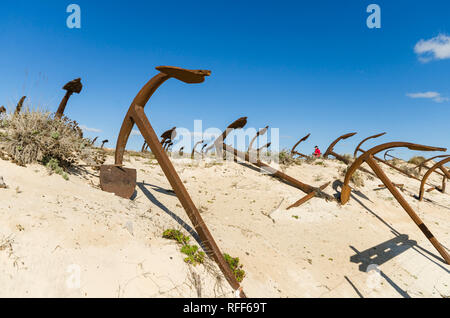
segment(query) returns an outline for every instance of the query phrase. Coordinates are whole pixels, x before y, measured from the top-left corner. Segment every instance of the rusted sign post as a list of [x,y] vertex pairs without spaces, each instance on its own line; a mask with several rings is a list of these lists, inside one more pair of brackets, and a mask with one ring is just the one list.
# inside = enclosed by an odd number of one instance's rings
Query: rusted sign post
[[[421,182],[419,196],[419,200],[421,201],[423,200],[424,192],[424,188],[427,180],[430,175],[437,169],[443,167],[446,163],[450,162],[450,156],[433,165],[425,174]],[[445,193],[446,183],[446,178],[450,179],[450,174],[446,169],[442,169],[445,175],[444,175],[442,183],[442,187],[440,190]]]
[[432,147],[404,142],[392,142],[376,146],[366,151],[354,161],[347,171],[341,193],[341,203],[344,205],[349,201],[350,197],[351,189],[349,185],[350,180],[353,174],[363,162],[366,162],[372,169],[378,177],[416,224],[441,255],[447,264],[450,264],[450,258],[447,252],[437,240],[420,218],[392,183],[381,168],[380,168],[375,160],[374,155],[377,153],[390,148],[405,147],[411,150],[424,151],[446,151],[445,148]]
[[[186,83],[201,83],[205,81],[205,76],[209,76],[212,72],[205,70],[189,70],[176,67],[165,66],[155,68],[161,72],[155,76],[142,88],[133,101],[125,117],[117,142],[115,156],[115,165],[102,166],[100,174],[102,190],[111,191],[114,185],[118,186],[116,194],[125,197],[130,198],[134,192],[136,181],[136,170],[123,168],[123,158],[126,145],[134,124],[136,124],[157,160],[177,196],[191,221],[203,244],[208,255],[212,257],[217,263],[223,274],[234,290],[241,290],[241,296],[245,297],[241,288],[214,239],[207,227],[175,169],[163,148],[144,111],[144,108],[150,98],[160,85],[169,79],[174,78]],[[121,174],[119,178],[115,178],[116,174]]]
[[19,100],[19,101],[17,105],[16,106],[15,112],[14,114],[16,115],[20,113],[23,106],[23,104],[25,100],[28,97],[24,96]]
[[63,90],[66,90],[66,93],[61,102],[55,115],[56,118],[62,118],[63,115],[69,99],[73,93],[79,94],[81,91],[83,87],[80,77],[76,79],[67,83],[63,88]]
[[291,150],[291,155],[297,155],[304,158],[308,158],[308,156],[303,154],[296,151],[297,146],[302,142],[306,141],[310,136],[312,134],[308,134],[302,138],[295,144]]

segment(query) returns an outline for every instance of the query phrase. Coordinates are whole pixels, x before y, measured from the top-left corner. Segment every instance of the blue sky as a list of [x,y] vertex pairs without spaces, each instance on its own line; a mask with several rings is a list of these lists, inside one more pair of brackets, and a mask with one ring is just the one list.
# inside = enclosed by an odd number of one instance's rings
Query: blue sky
[[[382,1],[378,0],[320,1],[87,1],[83,0],[61,1],[15,1],[3,0],[0,5],[0,103],[13,108],[21,95],[28,95],[28,104],[55,111],[64,93],[60,88],[70,80],[81,76],[84,87],[82,93],[71,98],[65,114],[95,131],[85,131],[88,136],[110,140],[110,147],[114,145],[123,117],[136,93],[157,72],[154,67],[162,64],[195,69],[210,69],[213,74],[201,85],[189,85],[172,80],[164,84],[153,97],[145,111],[158,134],[174,126],[193,130],[194,120],[201,119],[204,127],[224,128],[233,120],[242,116],[249,116],[248,126],[258,128],[268,125],[280,129],[280,147],[290,148],[300,138],[311,132],[311,137],[299,150],[308,154],[316,143],[323,150],[338,135],[354,131],[359,134],[339,144],[336,149],[339,153],[352,153],[359,140],[385,130],[388,134],[369,144],[393,141],[406,141],[450,148],[450,133],[448,121],[450,116],[450,57],[448,53],[450,41],[450,1]],[[370,29],[366,26],[367,6],[376,2],[381,8],[381,29]],[[81,7],[81,29],[68,29],[66,7],[74,2]],[[130,149],[138,149],[143,144],[142,136],[133,136],[129,142]],[[396,150],[395,155],[410,157],[412,152]],[[427,56],[418,54],[419,49],[429,49]]]

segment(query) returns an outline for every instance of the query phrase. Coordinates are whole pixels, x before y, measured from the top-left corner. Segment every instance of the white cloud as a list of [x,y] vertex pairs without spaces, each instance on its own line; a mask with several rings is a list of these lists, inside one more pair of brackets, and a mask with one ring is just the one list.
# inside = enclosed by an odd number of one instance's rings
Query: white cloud
[[98,133],[103,132],[99,129],[95,128],[90,128],[84,125],[80,125],[79,127],[84,131],[89,132],[93,132]]
[[414,51],[419,57],[419,60],[426,63],[434,59],[436,60],[449,59],[450,57],[450,36],[445,35],[440,33],[439,35],[435,37],[428,40],[421,39],[415,46]]
[[408,97],[416,99],[419,98],[430,99],[438,103],[443,103],[441,102],[449,101],[449,98],[445,97],[442,97],[440,93],[436,92],[428,91],[430,92],[416,93],[410,93],[406,94]]

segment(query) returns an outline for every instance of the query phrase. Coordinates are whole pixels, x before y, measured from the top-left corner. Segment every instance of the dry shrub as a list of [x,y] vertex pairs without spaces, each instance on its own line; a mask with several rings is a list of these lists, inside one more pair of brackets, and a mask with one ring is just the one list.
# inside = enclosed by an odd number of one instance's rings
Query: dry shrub
[[403,170],[406,172],[411,175],[416,176],[414,177],[419,177],[420,175],[420,174],[418,169],[414,169],[414,167],[411,167],[405,166],[404,165]]
[[279,163],[280,165],[289,166],[294,164],[299,165],[301,165],[301,160],[293,157],[288,150],[281,150],[279,153]]
[[421,156],[415,156],[411,158],[408,161],[408,163],[415,164],[413,165],[418,165],[425,161],[426,160],[425,157]]
[[90,141],[84,138],[81,130],[76,122],[64,117],[61,119],[55,119],[50,112],[42,111],[38,109],[33,110],[27,109],[18,114],[11,114],[6,117],[2,125],[6,134],[3,138],[5,141],[5,150],[15,164],[24,165],[38,162],[46,164],[49,160],[54,159],[58,161],[61,166],[66,167],[73,165],[80,159],[89,156]]

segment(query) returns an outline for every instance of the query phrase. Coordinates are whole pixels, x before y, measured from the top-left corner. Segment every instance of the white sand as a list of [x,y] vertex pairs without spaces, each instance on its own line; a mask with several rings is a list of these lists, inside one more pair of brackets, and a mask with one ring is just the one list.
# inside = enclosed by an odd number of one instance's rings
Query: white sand
[[[192,161],[188,159],[174,159],[175,167],[222,251],[239,258],[247,274],[242,284],[248,297],[438,297],[450,295],[450,267],[441,260],[438,253],[386,189],[377,190],[379,179],[369,180],[364,173],[365,186],[360,188],[360,195],[353,193],[349,203],[345,206],[315,198],[300,207],[286,211],[287,207],[302,197],[304,193],[276,179],[235,163],[218,164]],[[169,192],[170,186],[158,165],[150,164],[148,159],[131,157],[125,166],[138,169],[137,196],[132,202],[99,190],[98,172],[92,171],[77,176],[72,174],[67,182],[60,175],[49,175],[44,166],[32,165],[25,168],[0,159],[0,174],[9,188],[0,191],[0,297],[198,297],[215,297],[232,296],[233,292],[214,264],[191,266],[185,263],[176,243],[160,237],[163,230],[169,228],[183,229],[180,223],[191,224],[176,196]],[[382,166],[394,182],[405,184],[405,197],[443,246],[450,247],[450,196],[436,191],[425,194],[426,201],[420,202],[411,196],[418,193],[420,183]],[[326,160],[324,165],[304,164],[287,168],[286,172],[304,182],[317,186],[343,178],[337,170],[345,165],[333,160]],[[407,235],[410,241],[402,253],[393,245],[394,256],[379,262],[379,275],[374,271],[367,273],[352,256],[383,243],[396,238],[400,234]],[[201,291],[195,287],[192,271],[200,276]],[[434,175],[429,182],[441,186],[441,177]],[[325,191],[333,196],[336,192],[330,185]],[[365,257],[366,266],[375,261]]]

